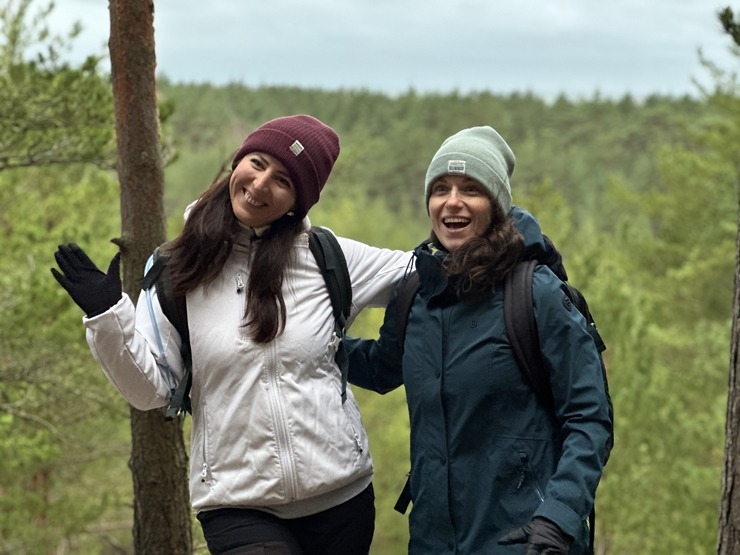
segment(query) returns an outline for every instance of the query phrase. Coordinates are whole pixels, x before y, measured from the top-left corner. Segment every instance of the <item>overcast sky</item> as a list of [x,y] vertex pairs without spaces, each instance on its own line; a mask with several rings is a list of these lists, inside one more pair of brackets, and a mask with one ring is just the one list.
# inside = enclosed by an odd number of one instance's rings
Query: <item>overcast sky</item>
[[[393,94],[413,89],[418,92],[485,91],[504,93],[529,91],[550,100],[562,92],[574,99],[600,95],[616,99],[629,92],[638,99],[653,93],[672,95],[698,94],[692,78],[704,84],[713,82],[700,63],[699,51],[722,68],[737,71],[739,63],[729,52],[730,38],[723,32],[716,13],[727,5],[740,12],[739,0],[155,0],[155,36],[158,72],[177,82],[243,83],[249,85],[291,85],[329,89],[365,89]],[[76,39],[72,60],[82,59],[86,54],[105,52],[109,28],[108,2],[101,0],[57,0],[50,22],[55,32],[66,32],[75,20],[83,24],[83,33]]]

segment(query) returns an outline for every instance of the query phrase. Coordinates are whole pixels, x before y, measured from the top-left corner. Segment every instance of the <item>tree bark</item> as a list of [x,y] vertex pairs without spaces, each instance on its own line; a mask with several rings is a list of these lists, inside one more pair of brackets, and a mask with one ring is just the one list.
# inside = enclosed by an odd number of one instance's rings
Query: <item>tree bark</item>
[[[732,318],[731,350],[729,374],[724,465],[722,476],[722,490],[719,519],[717,549],[718,555],[732,555],[740,553],[740,489],[734,487],[740,478],[740,430],[738,419],[740,415],[740,247],[740,208],[738,214],[738,233],[736,239],[736,262]],[[720,23],[736,45],[740,47],[740,20],[728,6],[718,14]],[[736,185],[736,190],[740,191],[740,180]]]
[[[135,301],[138,297],[145,262],[153,249],[166,240],[166,223],[163,198],[164,178],[155,85],[154,8],[152,0],[110,0],[109,6],[111,26],[109,44],[114,101],[118,159],[117,165],[121,194],[122,236],[115,240],[123,254],[123,289]],[[192,554],[191,518],[187,473],[187,456],[184,445],[181,420],[166,421],[162,410],[144,412],[131,408],[132,449],[130,463],[134,488],[134,547],[137,554]]]
[[717,551],[718,555],[731,555],[740,553],[740,488],[735,489],[735,485],[740,478],[740,467],[738,463],[738,450],[740,446],[740,430],[738,426],[740,414],[740,362],[738,358],[740,345],[740,215],[738,221],[738,233],[736,241],[736,264],[732,319],[731,352],[729,374],[724,465],[722,479],[722,494],[720,508]]

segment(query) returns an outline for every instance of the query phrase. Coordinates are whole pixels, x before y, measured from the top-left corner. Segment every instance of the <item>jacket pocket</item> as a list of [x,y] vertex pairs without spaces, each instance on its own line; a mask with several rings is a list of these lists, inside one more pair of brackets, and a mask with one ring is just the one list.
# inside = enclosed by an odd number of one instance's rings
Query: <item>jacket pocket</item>
[[359,411],[352,400],[348,398],[346,402],[342,404],[342,407],[347,419],[354,442],[354,446],[358,453],[359,454],[364,453],[365,447],[363,437],[364,437],[362,424]]
[[200,476],[200,482],[212,485],[214,482],[210,463],[211,457],[211,452],[209,440],[209,422],[208,407],[206,402],[203,402],[201,407],[202,445],[202,466]]
[[527,487],[531,489],[537,497],[540,503],[544,502],[544,493],[536,477],[532,471],[527,454],[523,452],[519,452],[520,464],[520,469],[519,480],[515,490],[521,490]]

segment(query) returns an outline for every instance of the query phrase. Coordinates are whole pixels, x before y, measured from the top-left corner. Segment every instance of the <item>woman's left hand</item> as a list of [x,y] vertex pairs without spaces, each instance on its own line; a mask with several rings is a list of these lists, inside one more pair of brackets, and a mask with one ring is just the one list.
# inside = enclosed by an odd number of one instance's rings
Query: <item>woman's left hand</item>
[[501,545],[510,545],[526,543],[527,547],[525,555],[568,555],[573,539],[562,531],[559,527],[547,519],[539,517],[535,517],[530,523],[509,533],[497,542]]

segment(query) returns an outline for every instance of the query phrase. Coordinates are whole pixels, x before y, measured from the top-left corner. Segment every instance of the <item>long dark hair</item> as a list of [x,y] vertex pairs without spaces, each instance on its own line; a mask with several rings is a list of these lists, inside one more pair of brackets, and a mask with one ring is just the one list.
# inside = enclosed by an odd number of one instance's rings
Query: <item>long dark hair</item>
[[[173,282],[173,295],[183,296],[200,286],[206,286],[215,280],[222,270],[231,252],[240,228],[232,209],[229,188],[231,173],[213,184],[199,198],[193,206],[185,222],[182,233],[165,248],[171,253],[169,266]],[[285,329],[286,308],[282,293],[282,286],[286,267],[290,264],[294,253],[293,242],[302,229],[302,219],[286,215],[273,222],[270,227],[256,242],[256,249],[252,260],[247,287],[247,300],[244,318],[252,339],[258,343],[269,343]]]
[[[500,205],[496,201],[491,201],[491,224],[484,234],[470,239],[445,258],[444,268],[456,295],[461,298],[480,295],[492,292],[496,286],[516,265],[522,256],[525,248],[523,237],[516,228],[512,220],[505,215]],[[438,245],[442,245],[436,235],[432,232],[431,239]]]

